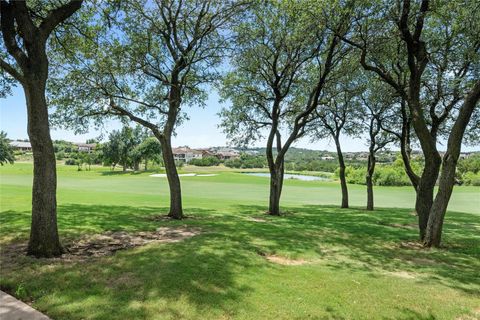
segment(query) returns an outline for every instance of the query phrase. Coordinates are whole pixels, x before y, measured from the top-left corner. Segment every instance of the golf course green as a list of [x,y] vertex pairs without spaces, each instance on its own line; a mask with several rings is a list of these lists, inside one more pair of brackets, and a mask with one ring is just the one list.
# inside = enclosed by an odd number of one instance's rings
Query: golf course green
[[216,175],[181,177],[186,220],[176,221],[161,218],[168,208],[168,188],[166,178],[149,176],[155,172],[140,173],[112,171],[104,167],[94,167],[89,171],[77,171],[77,167],[59,164],[57,193],[59,233],[63,244],[67,246],[89,236],[118,231],[131,233],[153,231],[161,227],[192,228],[199,233],[180,241],[148,244],[117,251],[112,255],[73,260],[57,259],[37,259],[24,256],[20,249],[14,256],[5,255],[28,241],[30,222],[32,171],[31,162],[0,166],[0,243],[2,247],[0,288],[27,302],[54,319],[479,319],[480,312],[480,187],[455,186],[444,226],[443,248],[426,250],[417,245],[416,217],[412,213],[414,194],[412,187],[375,187],[376,211],[365,211],[366,191],[364,186],[349,185],[351,209],[339,209],[340,191],[338,182],[286,180],[281,202],[284,214],[279,217],[266,216],[269,178],[247,175],[224,168],[200,168],[189,166],[182,168],[182,173],[211,173]]

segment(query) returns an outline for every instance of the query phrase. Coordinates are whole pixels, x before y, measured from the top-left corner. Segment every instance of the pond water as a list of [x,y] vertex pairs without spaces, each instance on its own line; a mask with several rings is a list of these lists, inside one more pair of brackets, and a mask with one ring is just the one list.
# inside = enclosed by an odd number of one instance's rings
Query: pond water
[[[330,180],[330,179],[322,177],[305,175],[295,174],[284,174],[284,179],[295,179],[305,181],[326,181]],[[247,172],[243,174],[249,175],[263,177],[270,177],[270,173],[259,173]]]

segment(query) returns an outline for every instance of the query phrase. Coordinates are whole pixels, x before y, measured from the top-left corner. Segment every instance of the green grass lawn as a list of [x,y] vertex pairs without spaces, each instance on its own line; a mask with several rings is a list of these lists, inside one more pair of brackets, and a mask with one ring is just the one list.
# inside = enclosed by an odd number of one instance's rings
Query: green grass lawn
[[[54,319],[479,319],[480,312],[480,187],[455,187],[446,220],[443,249],[423,250],[409,244],[417,240],[416,219],[411,213],[415,194],[411,187],[376,187],[376,203],[381,208],[371,213],[363,210],[366,196],[364,186],[349,185],[352,209],[342,210],[336,206],[341,201],[337,182],[307,182],[287,180],[282,199],[285,216],[267,217],[268,179],[219,169],[184,167],[183,172],[215,171],[219,175],[211,177],[182,177],[182,188],[187,219],[182,221],[158,221],[148,218],[167,212],[168,192],[165,178],[151,178],[148,173],[137,174],[114,172],[96,167],[89,171],[76,172],[76,168],[58,165],[58,216],[60,233],[65,242],[73,241],[80,236],[118,230],[133,231],[148,231],[163,226],[188,226],[201,228],[201,234],[176,243],[153,244],[121,251],[112,256],[92,259],[82,262],[53,261],[20,256],[15,269],[2,264],[0,287],[25,300]],[[0,217],[0,243],[4,246],[28,240],[30,213],[32,164],[18,163],[0,167],[1,212]],[[304,262],[298,265],[282,265],[271,262],[265,258],[272,255]]]

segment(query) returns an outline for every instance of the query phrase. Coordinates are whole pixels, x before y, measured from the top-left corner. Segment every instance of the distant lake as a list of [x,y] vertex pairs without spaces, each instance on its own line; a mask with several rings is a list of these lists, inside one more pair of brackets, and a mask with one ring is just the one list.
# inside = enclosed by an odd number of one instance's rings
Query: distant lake
[[[284,179],[293,179],[305,181],[329,181],[330,179],[322,177],[305,175],[293,174],[284,174]],[[270,177],[270,173],[263,173],[246,172],[242,174],[263,177]]]

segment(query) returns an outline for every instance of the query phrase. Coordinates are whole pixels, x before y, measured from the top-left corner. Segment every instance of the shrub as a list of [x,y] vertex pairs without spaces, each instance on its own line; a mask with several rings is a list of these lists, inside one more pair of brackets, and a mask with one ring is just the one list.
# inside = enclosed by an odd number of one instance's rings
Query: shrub
[[463,183],[464,185],[475,186],[480,186],[480,172],[475,173],[473,172],[466,172],[462,177]]
[[[411,184],[411,183],[403,168],[395,165],[377,165],[374,173],[373,180],[374,185],[383,186],[407,186]],[[366,176],[367,168],[363,167],[355,168],[351,166],[347,166],[345,171],[347,183],[366,185]],[[335,172],[335,177],[339,177],[339,168]]]
[[76,165],[78,164],[76,160],[74,159],[68,159],[65,161],[65,165]]
[[238,158],[226,160],[225,163],[226,166],[232,168],[242,168],[246,169],[257,168],[264,168],[266,165],[266,160],[265,156],[257,156],[244,154],[240,154],[242,155]]
[[197,166],[217,166],[222,162],[216,157],[209,156],[211,157],[207,157],[199,159],[192,159],[189,163],[189,164]]
[[175,164],[177,168],[182,168],[184,165],[185,164],[184,161],[175,161]]
[[240,159],[230,159],[225,161],[225,166],[232,168],[241,168],[242,162],[241,163]]

